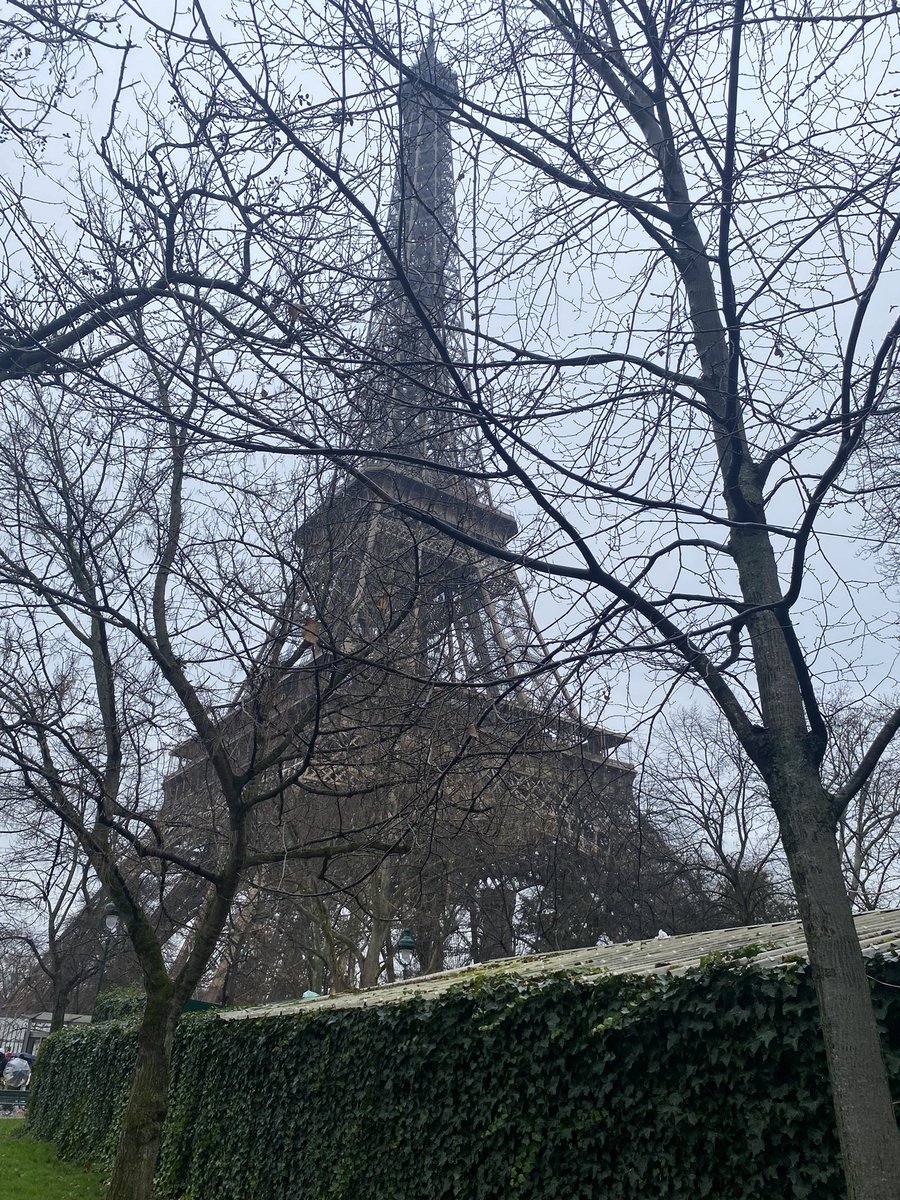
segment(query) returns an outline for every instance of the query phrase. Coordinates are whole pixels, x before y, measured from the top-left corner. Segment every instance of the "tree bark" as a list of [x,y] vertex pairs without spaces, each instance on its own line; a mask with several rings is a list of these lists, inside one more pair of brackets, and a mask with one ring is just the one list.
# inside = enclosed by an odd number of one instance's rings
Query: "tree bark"
[[58,983],[54,988],[50,1027],[50,1034],[64,1027],[65,1015],[70,988]]
[[[790,652],[786,630],[773,609],[782,596],[770,540],[759,528],[734,530],[731,541],[745,599],[760,609],[748,622],[764,724],[759,743],[751,750],[767,785],[779,826],[804,929],[816,992],[849,1200],[896,1200],[900,1178],[900,1140],[862,956],[842,871],[833,805],[821,782],[821,747],[809,729],[797,669]],[[744,487],[752,505],[762,514],[762,499],[753,487]]]
[[387,867],[383,863],[375,875],[371,901],[372,927],[360,969],[360,988],[376,986],[382,969],[382,952],[389,936],[392,911],[389,895],[390,889],[390,875]]
[[802,919],[820,1011],[820,1019],[848,1191],[849,1200],[896,1200],[900,1183],[900,1141],[872,1006],[870,990],[841,870],[840,858],[828,801],[817,776],[798,760],[776,762],[771,790]]
[[173,1038],[179,1015],[171,982],[165,977],[147,988],[146,1005],[138,1036],[137,1060],[106,1200],[151,1200],[168,1101],[169,1075]]

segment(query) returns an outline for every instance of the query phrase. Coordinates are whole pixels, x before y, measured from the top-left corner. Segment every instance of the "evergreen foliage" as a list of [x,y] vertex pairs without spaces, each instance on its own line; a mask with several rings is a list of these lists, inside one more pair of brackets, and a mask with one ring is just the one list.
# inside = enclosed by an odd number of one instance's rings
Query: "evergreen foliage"
[[[312,1008],[299,1015],[225,1022],[206,1014],[183,1019],[177,1036],[173,1089],[157,1183],[159,1197],[189,1200],[296,1200],[596,1200],[693,1200],[704,1196],[742,1200],[834,1200],[845,1195],[813,987],[805,963],[762,969],[743,958],[714,957],[685,975],[576,977],[557,974],[527,981],[492,977],[489,970],[442,995],[358,1008]],[[29,1119],[32,1132],[55,1141],[62,1154],[86,1160],[111,1155],[134,1052],[135,1034],[122,1022],[60,1032],[42,1050]],[[900,1099],[900,961],[895,957],[872,960],[869,971],[891,1077]]]
[[142,1014],[145,1006],[145,996],[143,990],[138,987],[112,989],[102,993],[97,999],[93,1008],[93,1023],[118,1019],[138,1020]]

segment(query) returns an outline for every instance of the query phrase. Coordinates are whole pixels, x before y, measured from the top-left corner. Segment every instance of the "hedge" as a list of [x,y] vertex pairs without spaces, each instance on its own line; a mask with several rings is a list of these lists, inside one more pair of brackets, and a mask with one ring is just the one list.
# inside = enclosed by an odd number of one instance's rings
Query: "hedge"
[[[558,975],[524,981],[483,975],[444,994],[360,1008],[310,1007],[298,1015],[227,1021],[208,1015],[184,1018],[176,1041],[173,1087],[157,1184],[159,1197],[186,1200],[672,1200],[778,1200],[844,1197],[813,989],[805,963],[766,968],[719,958],[683,975],[581,977]],[[57,1033],[42,1049],[29,1117],[32,1132],[55,1141],[62,1155],[85,1160],[110,1158],[134,1052],[135,1030],[120,1022]],[[896,957],[871,960],[873,995],[894,1085],[900,1093],[900,965]]]
[[[145,992],[138,987],[112,989],[101,994],[95,1001],[92,1018],[94,1022],[121,1019],[136,1021],[142,1017],[145,1006]],[[183,1010],[184,1013],[204,1011],[222,1006],[189,998]]]
[[103,1022],[115,1019],[126,1019],[137,1020],[142,1016],[145,1005],[145,994],[141,988],[118,988],[103,992],[97,998],[92,1009],[94,1022]]

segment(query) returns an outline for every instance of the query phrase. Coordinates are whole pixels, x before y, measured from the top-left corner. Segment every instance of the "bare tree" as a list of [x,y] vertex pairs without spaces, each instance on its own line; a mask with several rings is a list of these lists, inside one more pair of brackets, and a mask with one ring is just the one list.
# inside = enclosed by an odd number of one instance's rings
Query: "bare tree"
[[[76,836],[86,859],[122,918],[147,993],[135,1075],[113,1178],[113,1195],[135,1197],[150,1187],[164,1112],[172,1036],[185,1002],[202,979],[246,875],[273,864],[356,856],[366,872],[382,853],[397,849],[412,812],[372,814],[353,802],[336,752],[353,736],[331,703],[365,669],[365,647],[354,661],[329,658],[304,616],[285,604],[296,547],[292,534],[303,492],[298,478],[255,477],[231,459],[203,452],[174,415],[178,388],[167,391],[168,424],[137,425],[108,397],[63,394],[52,401],[37,396],[6,414],[0,480],[5,533],[0,548],[6,652],[0,673],[0,756],[6,789],[15,789],[18,804],[52,816]],[[161,793],[167,747],[181,730],[183,770],[204,775],[191,804],[167,810]],[[169,963],[163,950],[175,929],[182,946]]]
[[[840,657],[828,595],[842,576],[820,547],[835,492],[885,394],[899,328],[878,304],[900,231],[897,209],[896,100],[888,81],[897,16],[861,4],[852,10],[773,9],[740,1],[721,14],[696,5],[578,8],[556,2],[460,17],[470,90],[446,87],[406,47],[422,36],[415,10],[399,17],[363,3],[253,12],[243,31],[255,44],[230,45],[201,13],[203,36],[244,100],[321,173],[349,214],[387,241],[374,220],[351,122],[371,123],[370,99],[403,78],[416,81],[453,111],[463,149],[479,165],[473,203],[470,354],[463,361],[417,309],[454,383],[441,405],[482,430],[485,476],[503,479],[542,519],[543,545],[507,557],[581,589],[584,656],[622,654],[707,690],[762,777],[778,823],[809,947],[850,1196],[888,1199],[900,1170],[900,1143],[841,867],[835,829],[900,725],[895,709],[835,787],[824,776],[829,733],[823,713],[819,644]],[[294,129],[287,79],[296,61],[328,60],[337,64],[334,118],[347,133],[334,147]],[[404,511],[488,554],[492,546],[412,505]],[[247,425],[291,441],[277,412],[256,412]]]
[[[155,94],[144,97],[145,136],[132,137],[124,68],[107,132],[80,175],[77,229],[38,223],[23,189],[8,207],[9,325],[0,364],[9,399],[0,491],[10,536],[0,550],[10,651],[0,677],[0,749],[13,782],[74,829],[98,878],[121,914],[148,993],[135,1072],[110,1194],[132,1200],[149,1194],[165,1109],[168,1051],[183,1001],[198,984],[225,991],[263,903],[277,897],[283,922],[301,924],[308,956],[332,987],[392,972],[392,929],[398,908],[355,899],[384,854],[412,847],[420,864],[473,816],[495,823],[514,806],[490,792],[515,755],[534,760],[532,789],[548,751],[564,756],[589,793],[611,759],[613,743],[574,712],[552,656],[534,632],[508,567],[485,562],[407,514],[360,470],[347,482],[335,466],[386,457],[359,432],[387,424],[377,405],[392,396],[397,419],[412,387],[372,332],[371,275],[345,266],[348,252],[385,275],[367,228],[353,230],[336,201],[343,187],[309,172],[307,158],[240,100],[213,51],[157,33],[174,112],[160,118]],[[437,507],[508,541],[516,526],[474,483],[444,489],[440,459],[410,480],[382,472],[384,484],[431,491]],[[272,401],[299,440],[296,471],[269,455],[243,455],[247,416]],[[421,906],[420,943],[438,965],[450,929],[436,903]],[[341,132],[302,95],[294,101],[297,119],[330,145]],[[447,449],[451,427],[433,420],[426,437]],[[523,636],[499,610],[515,609],[526,628]],[[354,897],[347,914],[332,898]],[[282,189],[281,170],[300,175]],[[163,766],[173,741],[176,769]]]
[[[849,896],[856,912],[895,906],[900,895],[900,768],[895,741],[887,749],[874,770],[842,813],[838,827],[838,839]],[[858,703],[850,705],[845,697],[837,696],[828,718],[830,734],[826,765],[834,786],[846,777],[882,726],[886,714],[883,707]]]
[[[786,919],[792,912],[778,830],[761,777],[721,715],[692,708],[661,718],[643,770],[641,801],[666,836],[660,847],[662,854],[675,853],[679,871],[707,884],[696,892],[702,927]],[[837,834],[848,895],[856,912],[892,906],[900,888],[900,782],[897,777],[896,744],[892,743],[839,820]],[[829,737],[823,772],[828,788],[836,788],[845,779],[883,725],[886,712],[836,692],[826,714]]]
[[694,709],[668,714],[657,723],[654,740],[644,765],[640,793],[646,810],[666,835],[661,852],[674,854],[673,868],[685,879],[696,904],[697,929],[778,921],[793,916],[789,881],[780,848],[778,829],[761,777],[721,715]]
[[[836,783],[826,769],[828,672],[842,669],[844,627],[834,598],[847,579],[822,546],[868,424],[884,401],[899,327],[880,303],[898,235],[897,99],[888,79],[898,17],[861,2],[850,10],[735,4],[724,12],[694,5],[618,8],[547,3],[449,15],[447,38],[465,76],[459,89],[430,69],[418,14],[358,2],[282,8],[247,2],[238,36],[230,41],[195,3],[198,25],[163,29],[145,12],[186,137],[157,136],[146,156],[120,139],[103,143],[103,165],[127,201],[128,220],[82,246],[58,246],[29,291],[10,289],[13,320],[0,366],[4,380],[98,373],[123,356],[121,335],[132,313],[199,312],[232,348],[237,338],[262,370],[228,390],[214,370],[203,371],[205,407],[191,418],[222,444],[323,456],[407,520],[569,587],[573,625],[548,648],[562,664],[629,661],[651,671],[667,690],[687,680],[709,693],[762,778],[779,828],[809,946],[850,1198],[888,1200],[900,1171],[900,1143],[842,871],[836,825],[872,774],[900,724],[895,708]],[[371,463],[390,455],[354,433],[373,415],[357,385],[360,369],[396,371],[366,332],[387,264],[449,382],[405,402],[481,438],[481,464],[444,462],[439,469],[478,484],[497,482],[534,517],[531,536],[502,546],[389,489]],[[472,303],[450,337],[432,322],[377,212],[393,121],[387,102],[400,78],[453,114],[461,159],[473,167],[460,290]],[[200,207],[230,215],[228,253],[215,237],[189,236],[207,217],[186,205],[182,156],[210,165]],[[239,148],[252,138],[269,163],[239,175]],[[298,73],[313,68],[321,72],[311,98]],[[24,195],[10,212],[19,229],[27,229]],[[91,285],[66,267],[90,259]]]
[[124,50],[118,6],[105,0],[6,0],[0,16],[0,144],[11,141],[33,156],[41,150],[49,134],[61,135],[53,126],[53,117],[64,103],[72,100],[102,70],[97,57],[111,51]]
[[73,993],[97,974],[102,952],[102,917],[91,902],[97,888],[83,851],[70,830],[45,812],[36,812],[16,794],[3,805],[4,852],[0,860],[0,942],[5,956],[18,947],[26,953],[19,960],[22,967],[14,988],[8,988],[3,997],[4,1007],[23,1010],[46,1009],[51,1013],[50,1033],[61,1027]]
[[0,1002],[6,1012],[15,1006],[22,989],[27,986],[33,970],[33,958],[27,947],[17,936],[6,943],[3,955],[0,958]]

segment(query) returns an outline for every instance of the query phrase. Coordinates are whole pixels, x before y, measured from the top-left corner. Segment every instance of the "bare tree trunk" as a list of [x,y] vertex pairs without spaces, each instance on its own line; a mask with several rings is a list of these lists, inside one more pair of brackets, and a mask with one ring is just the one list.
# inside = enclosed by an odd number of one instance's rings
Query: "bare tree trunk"
[[69,987],[61,983],[56,983],[54,987],[50,1027],[49,1033],[55,1032],[64,1026],[66,1008],[69,996]]
[[390,873],[386,865],[382,865],[376,874],[371,901],[372,927],[361,966],[359,984],[361,988],[375,986],[382,970],[382,952],[390,932],[392,909],[390,902]]
[[849,905],[827,797],[814,771],[795,760],[777,768],[772,792],[802,919],[820,1011],[820,1019],[850,1200],[896,1200],[900,1183],[900,1143],[861,951]]
[[[841,866],[835,809],[821,782],[823,734],[807,727],[808,715],[789,645],[789,628],[774,615],[781,593],[771,542],[754,529],[734,531],[732,545],[745,598],[760,609],[748,622],[765,727],[754,755],[767,784],[778,822],[801,916],[816,990],[849,1200],[896,1200],[900,1170],[900,1141],[863,960]],[[762,498],[753,487],[744,487],[753,505],[762,518]]]
[[173,1038],[179,1015],[171,982],[163,974],[147,988],[145,1009],[138,1036],[137,1060],[106,1200],[151,1200],[168,1100],[169,1075]]

